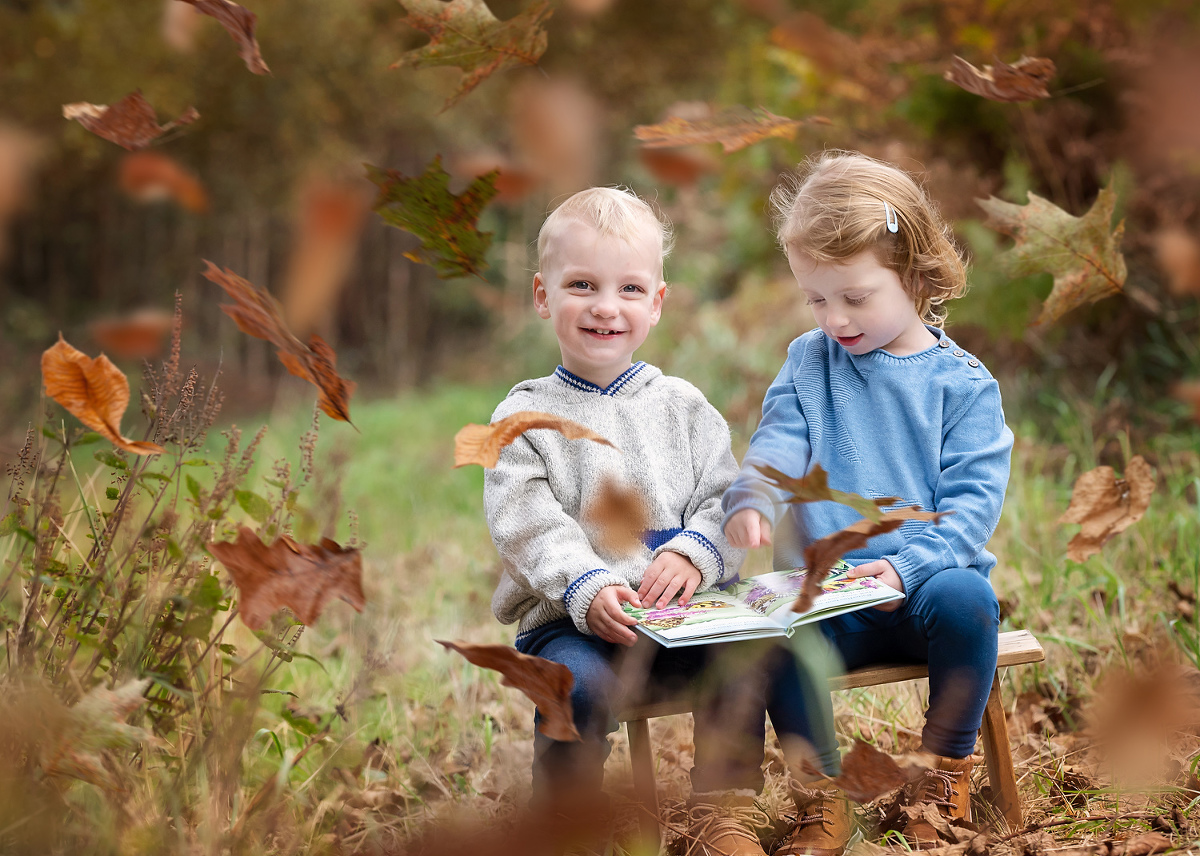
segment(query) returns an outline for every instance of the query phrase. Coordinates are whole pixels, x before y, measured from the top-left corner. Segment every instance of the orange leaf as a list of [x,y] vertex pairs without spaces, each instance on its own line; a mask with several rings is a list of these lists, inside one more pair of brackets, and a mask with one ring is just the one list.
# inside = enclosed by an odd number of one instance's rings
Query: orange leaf
[[457,652],[474,665],[499,672],[503,677],[501,683],[519,690],[535,703],[542,717],[538,730],[552,739],[560,741],[576,741],[581,739],[574,724],[570,696],[574,680],[568,667],[542,658],[523,654],[506,645],[480,645],[463,642],[451,642],[435,640],[446,648]]
[[1181,227],[1176,226],[1161,230],[1153,235],[1153,243],[1159,265],[1167,275],[1169,290],[1176,295],[1200,295],[1200,240]]
[[985,65],[981,70],[960,57],[954,56],[951,69],[945,71],[944,78],[967,91],[993,101],[1006,102],[1017,102],[1048,98],[1050,94],[1045,85],[1052,79],[1056,71],[1055,62],[1046,58],[1024,56],[1011,66],[999,61],[994,65]]
[[850,507],[866,518],[872,520],[881,520],[881,509],[900,501],[898,497],[885,497],[868,499],[854,493],[829,488],[827,472],[818,464],[814,464],[810,472],[801,478],[793,478],[769,465],[754,465],[770,482],[792,495],[786,500],[789,504],[799,504],[821,501],[833,501]]
[[496,467],[501,450],[526,431],[537,429],[549,429],[557,431],[569,440],[588,439],[616,448],[611,442],[580,424],[556,415],[534,411],[521,411],[494,423],[486,425],[468,424],[455,435],[455,467],[478,464],[486,468]]
[[162,353],[166,336],[171,332],[174,322],[174,315],[158,308],[143,308],[122,317],[95,320],[88,327],[95,342],[103,349],[123,359],[154,359]]
[[315,624],[328,601],[338,597],[360,612],[366,604],[362,586],[362,559],[358,549],[346,549],[329,539],[322,539],[318,545],[300,545],[285,534],[267,547],[249,527],[242,526],[235,542],[212,542],[207,545],[208,551],[228,569],[239,592],[239,613],[246,626],[254,630],[261,629],[272,614],[282,607],[287,607],[306,625]]
[[155,152],[135,152],[124,157],[120,165],[119,182],[121,189],[132,198],[144,202],[153,202],[166,199],[172,200],[187,210],[197,213],[204,213],[209,206],[206,192],[198,177],[171,158]]
[[718,164],[707,151],[683,149],[673,151],[648,148],[641,148],[638,154],[641,162],[657,181],[677,186],[685,187],[694,185],[702,175],[714,172],[718,169]]
[[793,139],[798,129],[807,121],[828,124],[828,120],[815,116],[807,120],[799,120],[778,116],[761,107],[752,110],[736,105],[708,118],[694,120],[672,117],[656,125],[642,125],[634,128],[635,137],[647,148],[670,147],[720,142],[725,153],[730,153],[771,137]]
[[1079,476],[1075,483],[1069,508],[1059,519],[1059,523],[1077,523],[1083,525],[1081,529],[1068,544],[1068,559],[1079,562],[1100,551],[1104,543],[1142,518],[1146,511],[1155,488],[1155,472],[1141,455],[1129,459],[1124,479],[1116,479],[1113,467],[1101,466]]
[[238,46],[240,57],[251,72],[260,75],[270,74],[269,69],[261,56],[255,34],[257,16],[243,7],[228,0],[179,0],[193,6],[198,12],[215,18],[227,31]]
[[643,545],[641,538],[648,527],[650,517],[645,498],[635,488],[620,483],[610,476],[604,478],[594,499],[584,511],[584,521],[596,530],[598,543],[605,552],[618,555],[627,555],[636,551]]
[[336,370],[336,353],[315,333],[306,346],[296,338],[284,322],[279,304],[267,291],[253,287],[251,283],[227,269],[223,271],[206,259],[205,277],[223,288],[235,303],[221,305],[221,309],[233,319],[242,332],[276,345],[278,357],[290,373],[314,384],[320,390],[319,405],[326,414],[337,420],[350,422],[348,402],[357,384],[339,377]]
[[893,758],[860,739],[856,739],[853,747],[842,760],[842,772],[834,780],[854,802],[864,804],[905,784],[907,777]]
[[162,126],[157,123],[157,118],[154,110],[142,95],[140,90],[135,90],[116,104],[109,106],[81,102],[63,105],[64,118],[77,121],[94,134],[130,150],[144,149],[169,130],[189,124],[199,118],[199,113],[191,106],[177,119]]
[[58,342],[43,353],[41,364],[43,380],[47,394],[88,427],[98,432],[120,449],[142,455],[163,453],[163,447],[151,442],[130,440],[120,434],[120,423],[131,397],[126,376],[103,354],[94,360],[68,344],[60,334]]

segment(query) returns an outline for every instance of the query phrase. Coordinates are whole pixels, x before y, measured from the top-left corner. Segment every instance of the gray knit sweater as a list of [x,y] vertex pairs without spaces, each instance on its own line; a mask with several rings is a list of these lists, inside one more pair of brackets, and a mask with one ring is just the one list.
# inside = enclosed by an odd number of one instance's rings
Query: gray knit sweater
[[[553,429],[530,430],[504,449],[496,467],[485,472],[484,506],[490,530],[505,569],[492,601],[493,612],[503,624],[518,622],[519,635],[559,618],[570,617],[581,632],[590,634],[585,617],[593,598],[604,587],[615,584],[637,589],[650,562],[665,549],[687,556],[701,573],[703,589],[735,577],[745,553],[729,546],[722,532],[721,496],[738,472],[725,421],[693,385],[640,361],[603,389],[559,367],[553,375],[518,383],[493,413],[493,422],[523,410],[550,412],[583,424],[615,444],[617,450],[589,440],[568,440]],[[650,513],[650,528],[643,536],[644,546],[631,556],[606,554],[581,514],[608,476],[640,493]]]

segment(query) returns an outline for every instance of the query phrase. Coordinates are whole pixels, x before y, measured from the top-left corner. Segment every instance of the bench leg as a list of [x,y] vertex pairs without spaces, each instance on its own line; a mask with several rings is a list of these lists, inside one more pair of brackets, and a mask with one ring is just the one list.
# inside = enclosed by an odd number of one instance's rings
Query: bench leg
[[658,820],[658,804],[651,742],[647,719],[627,720],[627,726],[632,766],[633,780],[636,796],[646,811],[642,813],[641,826],[643,837],[648,841],[658,843],[661,835]]
[[986,706],[982,726],[982,735],[986,765],[996,807],[1013,831],[1022,828],[1022,815],[1000,687],[999,673],[994,677],[991,691]]

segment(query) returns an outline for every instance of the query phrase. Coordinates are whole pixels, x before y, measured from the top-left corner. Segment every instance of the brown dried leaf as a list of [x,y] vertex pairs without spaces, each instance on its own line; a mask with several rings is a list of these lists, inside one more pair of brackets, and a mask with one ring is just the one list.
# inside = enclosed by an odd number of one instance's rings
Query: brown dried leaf
[[706,151],[699,149],[684,149],[672,150],[643,148],[638,151],[639,160],[657,181],[679,187],[688,187],[694,185],[704,175],[716,172],[719,168],[719,163]]
[[480,645],[463,642],[451,642],[435,640],[446,648],[457,652],[474,665],[499,672],[503,676],[501,684],[520,690],[536,704],[542,718],[539,730],[552,739],[562,741],[577,741],[581,738],[574,724],[570,696],[574,680],[568,667],[542,658],[522,654],[512,647],[501,645]]
[[357,611],[361,612],[366,602],[362,587],[362,560],[358,549],[346,549],[329,539],[322,539],[318,545],[299,544],[285,534],[267,547],[249,527],[242,526],[235,542],[212,542],[207,545],[208,551],[228,569],[239,592],[238,612],[246,626],[253,630],[261,629],[273,613],[286,606],[306,625],[315,624],[327,603],[336,597],[346,601]]
[[1121,842],[1115,842],[1110,849],[1111,856],[1148,856],[1169,850],[1175,847],[1172,839],[1159,832],[1148,832],[1133,837]]
[[905,784],[907,777],[892,757],[857,738],[853,747],[842,760],[842,772],[834,781],[843,789],[851,800],[861,804],[870,802],[880,796]]
[[244,333],[268,341],[277,348],[277,356],[290,373],[314,384],[319,390],[319,406],[329,417],[350,423],[348,402],[357,384],[339,376],[336,370],[336,354],[328,344],[316,334],[312,335],[307,346],[298,340],[284,322],[279,304],[267,291],[257,288],[228,269],[222,270],[206,259],[205,277],[223,288],[235,302],[220,307]]
[[1057,71],[1052,59],[1024,56],[1011,66],[999,61],[992,65],[986,65],[980,70],[959,56],[955,56],[950,69],[945,72],[944,78],[967,91],[993,101],[1006,102],[1017,102],[1048,98],[1050,94],[1045,87]]
[[463,427],[455,436],[455,467],[478,464],[486,468],[496,467],[501,450],[526,431],[538,429],[556,430],[569,440],[588,439],[616,448],[610,441],[580,424],[556,415],[534,411],[521,411],[494,423],[486,425],[470,424]]
[[94,134],[132,151],[145,148],[169,130],[189,124],[199,118],[199,113],[191,106],[175,120],[160,127],[154,110],[142,95],[140,90],[136,90],[112,106],[80,102],[63,105],[63,116],[69,120],[75,120]]
[[637,551],[643,545],[641,537],[649,525],[650,516],[645,498],[634,487],[620,483],[613,477],[607,476],[603,480],[597,492],[595,500],[584,509],[584,521],[596,530],[599,545],[607,554],[626,555]]
[[6,258],[8,241],[8,225],[10,218],[26,204],[31,186],[30,178],[42,154],[42,146],[34,136],[18,127],[0,122],[0,263]]
[[798,129],[806,122],[829,124],[828,120],[821,117],[811,117],[805,121],[778,116],[760,107],[753,110],[735,105],[705,119],[690,120],[678,117],[671,117],[658,124],[636,126],[633,133],[645,148],[671,147],[720,142],[725,153],[730,153],[771,137],[793,139]]
[[814,464],[811,471],[801,478],[794,478],[769,465],[754,465],[771,483],[791,494],[787,501],[790,505],[821,501],[833,501],[850,507],[869,520],[877,521],[882,519],[882,508],[900,502],[899,497],[885,497],[868,499],[854,493],[829,488],[827,472],[818,464]]
[[131,197],[142,202],[154,202],[162,200],[172,200],[187,210],[197,213],[202,213],[208,210],[208,198],[204,187],[197,176],[169,157],[155,152],[135,152],[124,157],[119,167],[119,184],[122,190]]
[[120,434],[120,424],[130,398],[129,386],[125,375],[103,354],[93,359],[68,344],[60,334],[58,342],[43,353],[41,363],[42,375],[47,394],[88,427],[98,432],[120,449],[142,455],[163,453],[164,448],[152,442],[131,440]]
[[135,679],[113,689],[100,685],[92,689],[71,708],[65,721],[54,735],[56,739],[41,744],[39,763],[46,776],[79,779],[111,791],[121,790],[121,783],[104,762],[102,754],[105,750],[155,742],[153,735],[144,728],[127,724],[125,720],[146,701],[144,695],[151,679]]
[[1075,482],[1069,507],[1059,519],[1059,523],[1077,523],[1083,525],[1081,529],[1068,544],[1068,558],[1076,562],[1083,562],[1090,556],[1100,551],[1104,543],[1136,522],[1145,514],[1155,487],[1155,472],[1141,455],[1137,455],[1128,462],[1124,479],[1117,479],[1113,467],[1101,466],[1081,475]]
[[1171,388],[1171,393],[1173,397],[1191,406],[1193,411],[1193,418],[1200,423],[1200,381],[1193,380],[1176,382]]
[[269,74],[270,70],[262,58],[255,35],[257,15],[230,0],[179,0],[193,6],[198,12],[215,18],[227,31],[238,46],[239,55],[250,72],[259,75]]
[[1159,265],[1167,275],[1168,287],[1172,294],[1183,296],[1190,295],[1200,295],[1200,240],[1181,227],[1176,226],[1162,229],[1153,236],[1154,247]]
[[163,352],[166,338],[173,330],[174,314],[158,308],[143,308],[120,317],[95,320],[88,327],[94,341],[105,351],[112,353],[119,358],[140,360],[157,358]]

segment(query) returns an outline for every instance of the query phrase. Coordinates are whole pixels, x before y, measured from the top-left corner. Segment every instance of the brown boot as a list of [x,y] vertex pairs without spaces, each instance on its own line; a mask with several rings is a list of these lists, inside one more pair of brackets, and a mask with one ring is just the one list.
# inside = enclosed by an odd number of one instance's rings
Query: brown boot
[[[909,804],[932,803],[937,809],[939,814],[946,819],[970,820],[969,784],[974,759],[970,757],[959,759],[936,756],[934,767],[925,771],[913,784]],[[937,831],[928,819],[917,817],[909,820],[902,833],[913,849],[930,849],[941,845]]]
[[754,803],[753,792],[747,797],[729,791],[693,795],[688,813],[688,827],[684,852],[689,856],[766,856],[756,829],[768,827],[771,821]]
[[853,827],[853,818],[848,798],[844,792],[826,779],[806,786],[793,783],[791,793],[799,814],[797,824],[774,852],[774,856],[799,856],[806,853],[815,856],[841,856],[850,841]]

